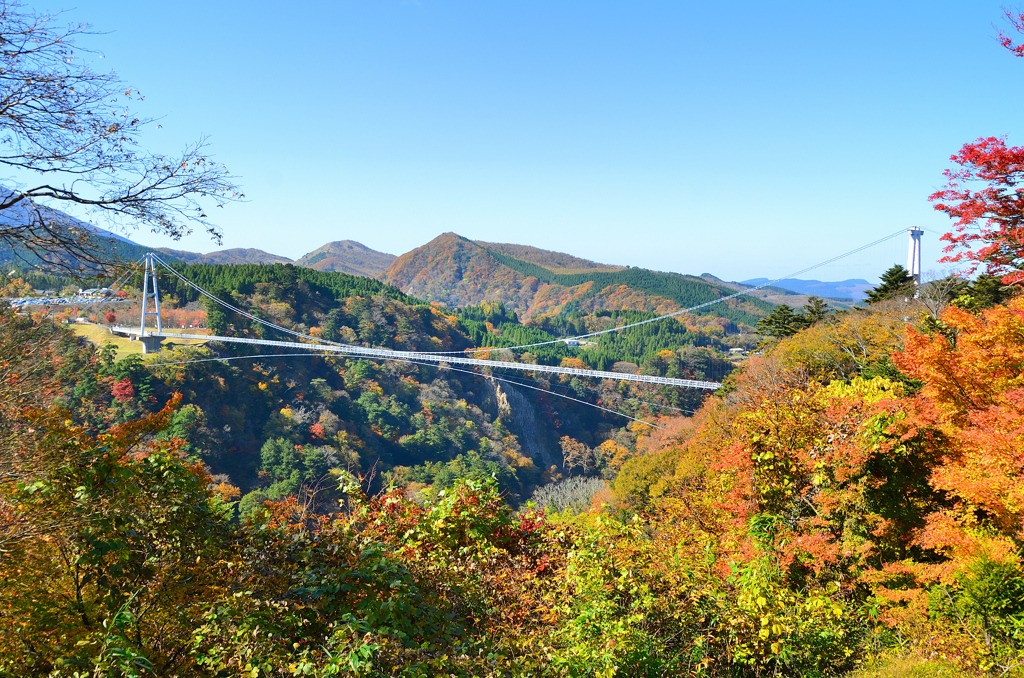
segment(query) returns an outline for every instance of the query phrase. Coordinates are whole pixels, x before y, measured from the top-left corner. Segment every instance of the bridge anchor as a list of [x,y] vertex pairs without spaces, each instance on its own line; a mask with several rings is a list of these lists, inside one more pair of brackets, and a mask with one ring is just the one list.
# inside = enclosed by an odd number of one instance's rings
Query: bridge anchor
[[143,335],[138,337],[138,341],[142,342],[143,354],[149,354],[159,352],[161,349],[161,344],[164,338],[160,336]]

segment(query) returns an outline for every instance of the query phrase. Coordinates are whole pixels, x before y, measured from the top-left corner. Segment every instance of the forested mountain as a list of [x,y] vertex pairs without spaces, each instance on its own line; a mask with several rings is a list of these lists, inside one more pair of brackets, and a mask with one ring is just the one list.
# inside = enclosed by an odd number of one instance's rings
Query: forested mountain
[[[709,301],[741,288],[739,284],[723,282],[708,274],[697,277],[598,263],[567,254],[519,244],[475,242],[449,232],[399,257],[371,249],[353,240],[332,241],[295,260],[253,248],[232,248],[204,254],[166,247],[152,248],[136,244],[124,236],[92,226],[65,213],[32,204],[25,209],[39,209],[46,217],[91,234],[99,257],[109,263],[132,263],[149,251],[159,251],[166,260],[192,264],[293,264],[302,267],[382,279],[410,294],[431,301],[439,301],[452,308],[499,300],[526,320],[572,312],[591,313],[607,310],[632,310],[663,313]],[[787,294],[780,289],[777,295],[762,293],[716,307],[707,312],[751,327],[777,303],[787,303],[778,296]],[[793,280],[788,283],[801,294],[861,299],[869,284],[860,280],[831,283]],[[0,266],[13,266],[20,274],[42,264],[39,254],[20,252],[0,244]],[[10,212],[5,218],[18,218]],[[760,278],[747,283],[759,284]]]
[[[397,259],[381,278],[415,296],[455,307],[498,301],[521,315],[525,322],[566,313],[592,314],[601,311],[632,310],[663,313],[708,302],[728,295],[732,291],[695,277],[637,269],[605,270],[599,269],[562,273],[487,248],[453,233],[447,233]],[[751,326],[770,309],[771,305],[756,299],[740,298],[699,312]],[[574,263],[563,259],[561,263]]]
[[156,248],[155,251],[164,253],[167,260],[174,260],[190,264],[277,264],[292,263],[290,259],[257,249],[247,248],[232,248],[203,254],[168,248]]
[[[249,295],[260,285],[272,285],[275,290],[296,287],[302,292],[323,296],[321,303],[329,305],[332,301],[339,301],[352,296],[382,296],[413,304],[423,304],[398,289],[374,279],[333,272],[318,271],[289,264],[262,264],[224,265],[199,264],[178,265],[174,268],[186,278],[204,289]],[[161,289],[180,300],[197,301],[201,298],[198,292],[175,277],[167,276],[161,279]],[[141,277],[136,275],[134,281],[141,285]]]
[[506,255],[530,263],[537,264],[557,273],[572,273],[588,271],[616,271],[628,268],[624,266],[601,264],[564,253],[551,251],[529,246],[504,243],[489,243],[481,241],[474,241],[479,245],[491,251]]
[[[904,297],[830,316],[769,345],[736,376],[718,349],[725,333],[668,320],[605,336],[589,347],[499,348],[645,317],[639,312],[563,315],[531,328],[498,303],[447,312],[377,281],[287,265],[193,266],[182,270],[234,304],[291,329],[347,342],[421,350],[457,350],[483,345],[499,357],[578,364],[606,352],[654,374],[726,378],[729,387],[710,399],[687,400],[679,390],[496,374],[520,385],[430,366],[319,355],[284,358],[227,345],[176,348],[142,359],[89,348],[45,316],[0,311],[0,478],[3,548],[0,552],[0,675],[34,675],[57,666],[128,666],[98,675],[195,675],[269,674],[348,675],[683,675],[694,665],[705,678],[844,675],[893,652],[918,653],[934,675],[986,675],[1021,663],[1024,577],[1019,569],[1024,301],[959,294],[944,311]],[[205,303],[217,331],[252,336],[263,330]],[[198,304],[167,278],[167,312]],[[585,402],[645,419],[633,423]]]
[[[280,360],[269,355],[229,366],[209,361],[150,373],[132,357],[107,366],[138,391],[169,397],[172,389],[183,393],[199,427],[181,437],[199,448],[234,449],[239,453],[209,457],[207,463],[253,497],[294,495],[302,481],[291,474],[303,468],[300,454],[288,471],[271,471],[261,453],[286,438],[290,445],[313,446],[331,460],[343,460],[351,468],[389,474],[392,483],[439,489],[456,477],[485,477],[496,474],[516,502],[551,477],[543,474],[560,461],[559,438],[567,435],[593,448],[611,439],[631,450],[629,420],[586,405],[600,403],[630,415],[659,413],[666,407],[697,408],[707,392],[652,388],[643,385],[591,384],[577,378],[534,381],[520,372],[504,378],[526,383],[527,400],[520,401],[513,415],[508,402],[516,386],[491,384],[475,375],[441,371],[431,366],[374,363],[340,357],[303,357]],[[530,363],[586,365],[607,371],[624,362],[645,373],[702,380],[722,380],[734,367],[723,357],[725,333],[721,324],[685,325],[675,318],[604,336],[589,347],[569,347],[555,336],[611,327],[633,318],[610,313],[594,318],[567,316],[536,327],[525,326],[500,304],[466,308],[452,315],[377,280],[289,265],[178,265],[176,270],[218,298],[276,325],[336,342],[413,351],[464,351],[479,347],[504,359]],[[161,278],[165,318],[170,326],[183,308],[217,335],[290,340],[288,336],[219,306],[172,275]],[[159,363],[226,355],[246,355],[246,347],[213,344],[204,349],[181,347]],[[547,346],[510,350],[503,347],[554,341]],[[258,474],[264,470],[279,480],[262,482]],[[558,393],[570,395],[577,400],[560,400]],[[524,416],[537,423],[524,426]]]
[[373,250],[360,243],[350,240],[343,240],[328,243],[299,258],[295,263],[299,266],[308,267],[324,271],[333,271],[369,277],[378,277],[389,267],[396,257],[393,255]]

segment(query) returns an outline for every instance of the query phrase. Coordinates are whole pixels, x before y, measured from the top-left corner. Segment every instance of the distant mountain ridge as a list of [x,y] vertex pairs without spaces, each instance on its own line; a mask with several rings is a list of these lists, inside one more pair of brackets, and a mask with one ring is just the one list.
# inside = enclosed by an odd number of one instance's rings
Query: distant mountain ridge
[[397,257],[391,254],[375,251],[358,242],[351,240],[343,240],[328,243],[297,259],[295,265],[326,271],[334,271],[375,278],[383,274]]
[[156,248],[155,250],[184,263],[191,264],[262,264],[293,263],[291,259],[252,248],[232,248],[203,254],[167,248]]
[[[774,286],[805,295],[812,295],[827,298],[852,299],[856,301],[863,301],[866,297],[866,291],[874,288],[876,285],[862,279],[852,279],[831,282],[827,281],[792,279],[785,279],[774,284]],[[754,286],[761,285],[771,280],[767,278],[756,278],[742,281],[742,284]]]
[[[663,314],[699,305],[728,296],[745,286],[768,281],[762,278],[731,284],[708,274],[699,277],[596,262],[564,253],[519,244],[473,241],[454,233],[444,233],[426,244],[400,256],[379,252],[353,240],[332,241],[295,260],[254,248],[230,248],[204,254],[164,247],[155,249],[168,260],[187,264],[234,265],[287,265],[379,279],[423,300],[441,302],[451,308],[501,301],[509,310],[517,312],[524,321],[569,313],[587,314],[629,310]],[[698,313],[712,315],[752,326],[777,303],[790,303],[783,289],[730,300]],[[76,227],[92,230],[111,259],[130,263],[152,249],[54,210],[55,215]],[[777,285],[802,295],[861,299],[871,284],[859,279],[834,283],[791,279]],[[17,252],[0,250],[0,264],[17,258]]]

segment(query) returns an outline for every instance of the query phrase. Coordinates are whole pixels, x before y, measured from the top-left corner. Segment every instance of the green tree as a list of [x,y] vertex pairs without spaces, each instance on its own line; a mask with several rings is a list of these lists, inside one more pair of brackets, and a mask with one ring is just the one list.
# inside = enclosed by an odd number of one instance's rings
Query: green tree
[[831,313],[831,309],[825,300],[816,296],[810,296],[807,302],[802,309],[802,315],[804,326],[808,327],[821,320]]
[[181,407],[174,412],[166,428],[155,436],[155,440],[166,441],[178,441],[182,452],[196,456],[204,454],[209,448],[209,433],[206,427],[206,416],[201,408],[193,404],[189,404]]
[[957,306],[972,311],[977,311],[993,307],[1006,301],[1011,295],[1011,287],[1004,285],[999,277],[988,275],[981,275],[976,279],[968,283],[953,303]]
[[761,334],[774,338],[782,338],[795,334],[802,326],[802,316],[796,313],[793,308],[786,304],[782,304],[776,308],[767,316],[759,321],[757,325],[757,331]]
[[341,329],[343,325],[344,315],[343,309],[335,308],[330,311],[325,318],[321,326],[322,338],[328,341],[337,342],[341,341]]
[[[213,299],[207,297],[203,297],[202,302],[207,315],[207,326],[212,335],[224,336],[227,330],[229,317],[227,312],[223,306]],[[216,288],[210,291],[211,295],[219,299],[224,299],[229,297],[229,293],[223,288]]]
[[868,303],[878,303],[898,296],[911,294],[911,287],[914,279],[903,266],[896,264],[886,271],[881,277],[881,285],[867,292]]

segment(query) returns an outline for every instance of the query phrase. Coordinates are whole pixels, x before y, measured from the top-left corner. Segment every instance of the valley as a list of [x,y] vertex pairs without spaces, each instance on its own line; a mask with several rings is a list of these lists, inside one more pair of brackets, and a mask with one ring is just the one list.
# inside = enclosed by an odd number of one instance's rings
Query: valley
[[0,678],[1024,678],[1024,147],[1012,145],[1024,43],[1024,8],[964,3],[507,3],[381,2],[234,3],[85,3],[69,8],[0,0],[0,588]]

